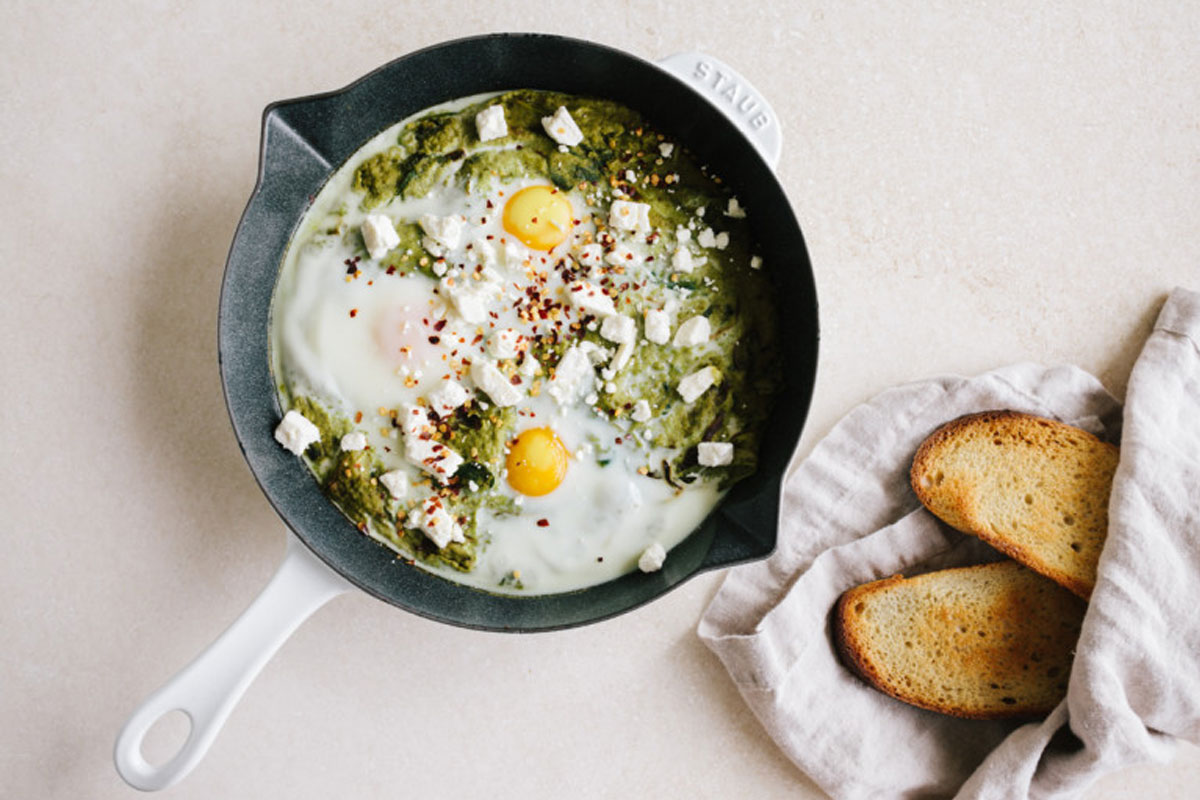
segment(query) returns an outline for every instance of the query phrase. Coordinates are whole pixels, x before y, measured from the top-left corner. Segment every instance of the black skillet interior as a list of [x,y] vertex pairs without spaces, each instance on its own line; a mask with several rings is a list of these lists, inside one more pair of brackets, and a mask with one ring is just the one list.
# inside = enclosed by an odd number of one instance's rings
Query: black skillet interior
[[[600,620],[641,605],[703,570],[765,557],[775,546],[781,480],[803,427],[815,377],[818,340],[817,302],[810,263],[797,222],[775,175],[733,125],[695,90],[653,65],[623,52],[588,42],[538,34],[499,34],[448,42],[397,59],[340,91],[273,104],[264,113],[258,184],[236,232],[224,276],[219,315],[219,352],[226,400],[238,440],[251,469],[270,502],[297,536],[332,568],[371,595],[428,618],[474,628],[505,631],[558,629]],[[272,432],[281,415],[268,362],[268,319],[277,270],[293,231],[324,182],[366,140],[397,121],[426,108],[461,96],[517,88],[548,89],[614,99],[642,112],[658,129],[686,145],[700,162],[709,164],[750,210],[750,220],[777,291],[780,319],[783,387],[764,439],[759,473],[737,486],[695,532],[674,548],[660,573],[634,574],[574,593],[528,597],[494,595],[456,584],[398,560],[390,550],[362,534],[324,498],[304,464],[274,443]]]

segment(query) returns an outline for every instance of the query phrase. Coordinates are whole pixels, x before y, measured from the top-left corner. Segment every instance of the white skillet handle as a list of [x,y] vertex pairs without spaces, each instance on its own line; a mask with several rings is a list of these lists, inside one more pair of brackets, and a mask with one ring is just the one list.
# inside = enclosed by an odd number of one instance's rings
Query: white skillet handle
[[[274,653],[304,620],[329,600],[353,587],[330,569],[293,536],[289,535],[287,554],[271,581],[238,619],[199,656],[151,696],[131,716],[117,737],[113,758],[118,772],[129,785],[146,792],[164,789],[179,781],[199,763],[242,694]],[[143,756],[141,746],[150,727],[165,714],[181,709],[190,718],[191,730],[179,752],[160,766],[151,765]]]
[[719,60],[705,54],[690,52],[673,55],[659,61],[658,65],[696,89],[729,118],[756,147],[768,165],[774,170],[778,166],[782,145],[781,129],[778,117],[769,104],[754,87],[733,69]]

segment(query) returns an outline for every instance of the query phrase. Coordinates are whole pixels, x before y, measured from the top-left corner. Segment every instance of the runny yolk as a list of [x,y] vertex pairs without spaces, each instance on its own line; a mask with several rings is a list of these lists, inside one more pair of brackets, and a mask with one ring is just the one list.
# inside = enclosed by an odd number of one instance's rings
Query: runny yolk
[[553,186],[535,185],[519,190],[505,204],[503,215],[503,227],[531,249],[549,251],[562,242],[567,236],[572,226],[572,208],[566,196]]
[[562,483],[567,467],[568,455],[566,447],[552,429],[543,427],[529,429],[519,434],[509,449],[506,461],[508,483],[517,491],[528,496],[540,496],[550,493]]

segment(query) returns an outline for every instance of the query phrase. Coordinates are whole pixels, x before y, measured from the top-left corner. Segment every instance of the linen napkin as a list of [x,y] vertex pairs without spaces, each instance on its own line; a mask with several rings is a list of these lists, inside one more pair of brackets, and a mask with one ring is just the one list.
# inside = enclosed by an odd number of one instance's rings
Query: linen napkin
[[[768,560],[732,570],[700,621],[698,634],[721,659],[749,706],[788,757],[834,798],[918,797],[1003,798],[1076,796],[1102,774],[1128,765],[1169,760],[1179,739],[1200,740],[1200,484],[1200,294],[1177,288],[1168,298],[1131,374],[1124,411],[1096,378],[1077,368],[1017,364],[972,378],[944,377],[890,389],[846,415],[786,481],[777,550]],[[960,415],[999,407],[1060,419],[1122,446],[1111,497],[1109,531],[1077,649],[1066,698],[1045,720],[1029,723],[962,720],[915,708],[869,688],[841,665],[830,637],[829,614],[840,593],[853,586],[900,572],[906,575],[1001,557],[981,542],[948,528],[921,507],[908,484],[909,465],[919,443],[938,426]]]

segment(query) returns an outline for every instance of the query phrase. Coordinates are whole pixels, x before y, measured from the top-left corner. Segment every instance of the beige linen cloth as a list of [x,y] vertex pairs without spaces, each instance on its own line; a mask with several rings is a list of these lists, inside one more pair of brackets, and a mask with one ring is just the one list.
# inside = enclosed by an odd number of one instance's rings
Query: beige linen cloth
[[[786,484],[778,549],[768,560],[732,570],[700,622],[699,635],[720,658],[751,708],[783,751],[822,788],[836,798],[956,797],[967,798],[1072,797],[1105,773],[1132,764],[1169,760],[1179,739],[1200,741],[1200,294],[1176,288],[1168,298],[1131,374],[1124,411],[1094,377],[1074,367],[1011,366],[971,378],[948,377],[900,386],[851,411],[794,471]],[[1111,498],[1109,532],[1070,678],[1068,698],[1043,721],[1026,723],[959,720],[911,707],[867,687],[840,664],[830,638],[829,613],[839,594],[851,586],[898,573],[909,574],[1000,557],[980,542],[951,530],[921,508],[908,484],[909,463],[920,441],[940,424],[960,415],[993,408],[1017,409],[1066,421],[1122,445]]]

